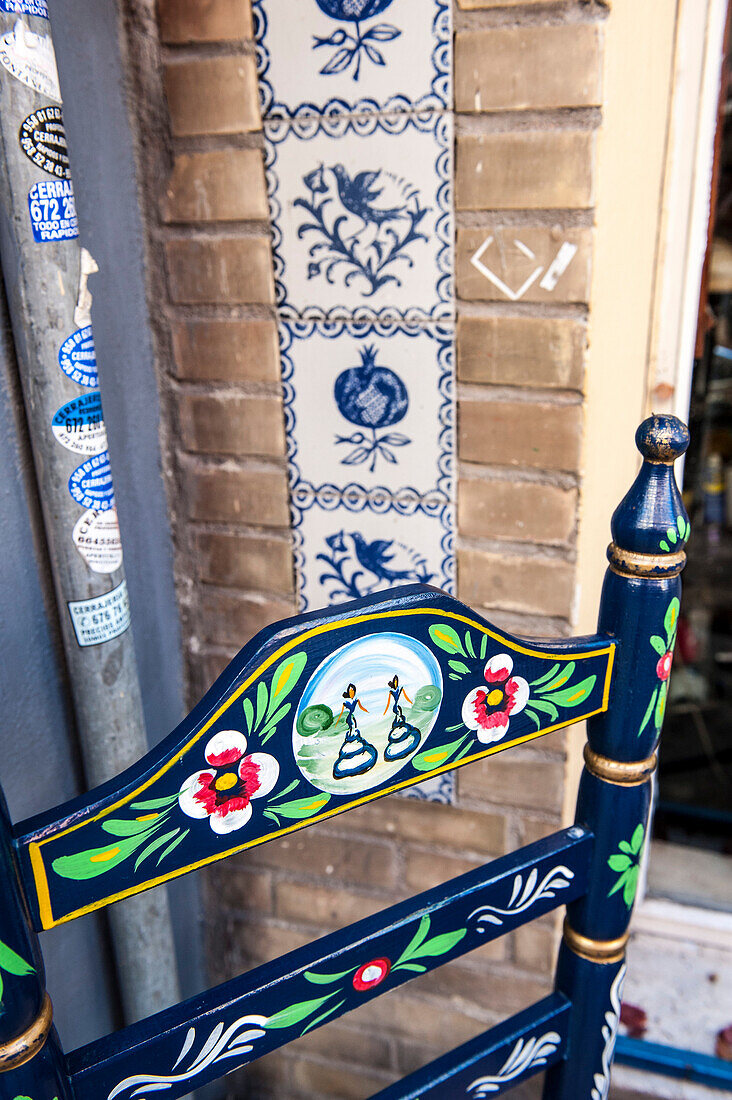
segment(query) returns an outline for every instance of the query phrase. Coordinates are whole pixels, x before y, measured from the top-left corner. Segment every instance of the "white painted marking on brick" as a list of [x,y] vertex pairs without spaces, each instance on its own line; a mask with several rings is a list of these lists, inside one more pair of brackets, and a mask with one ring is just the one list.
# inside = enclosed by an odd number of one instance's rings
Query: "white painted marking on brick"
[[482,274],[499,290],[512,301],[517,301],[523,296],[543,271],[543,266],[538,266],[519,288],[515,292],[494,272],[482,262],[482,257],[493,242],[493,236],[489,236],[471,258],[471,264]]
[[539,285],[541,289],[553,292],[561,275],[565,272],[578,250],[578,246],[564,241],[555,258],[547,270]]

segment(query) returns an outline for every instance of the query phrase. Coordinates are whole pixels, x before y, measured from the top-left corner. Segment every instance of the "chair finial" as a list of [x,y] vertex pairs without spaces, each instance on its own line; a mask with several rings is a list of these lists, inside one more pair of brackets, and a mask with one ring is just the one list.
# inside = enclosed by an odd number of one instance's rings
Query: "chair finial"
[[[683,548],[689,536],[690,525],[674,475],[673,462],[686,451],[689,443],[689,431],[685,424],[675,416],[660,413],[647,418],[637,430],[635,440],[644,460],[635,482],[613,515],[611,524],[613,541],[609,554],[612,563],[640,575],[659,576],[679,571],[683,564]],[[631,563],[628,554],[654,555],[655,561]]]

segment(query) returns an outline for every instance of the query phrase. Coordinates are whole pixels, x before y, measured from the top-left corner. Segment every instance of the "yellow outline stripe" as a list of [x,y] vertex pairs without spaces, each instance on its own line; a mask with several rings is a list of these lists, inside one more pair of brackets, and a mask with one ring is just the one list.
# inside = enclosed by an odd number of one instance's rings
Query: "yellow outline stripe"
[[[359,616],[315,627],[286,643],[262,663],[247,679],[213,714],[195,735],[160,767],[144,784],[94,815],[27,845],[35,883],[42,928],[48,929],[183,875],[206,865],[341,813],[448,771],[584,720],[608,709],[611,679],[616,644],[611,642],[606,646],[585,653],[563,654],[549,653],[521,645],[463,615],[435,608],[412,608]],[[57,919],[53,915],[47,874],[41,851],[43,845],[107,816],[114,810],[137,798],[186,754],[214,723],[265,671],[289,652],[313,637],[347,626],[371,621],[413,615],[429,615],[456,620],[468,625],[515,652],[544,659],[568,662],[606,655],[608,659],[601,707],[588,714],[584,714],[464,758],[458,764],[450,763],[418,777],[413,777],[385,790],[380,790],[314,817],[245,843],[224,853],[215,853],[196,862],[156,878],[139,883],[129,889],[98,900]]]

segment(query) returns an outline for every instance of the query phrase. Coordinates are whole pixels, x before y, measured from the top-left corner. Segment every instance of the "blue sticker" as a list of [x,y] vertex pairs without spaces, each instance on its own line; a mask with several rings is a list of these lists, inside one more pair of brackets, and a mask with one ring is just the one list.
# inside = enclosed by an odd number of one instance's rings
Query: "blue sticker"
[[28,195],[29,210],[34,238],[36,242],[43,242],[76,239],[78,235],[78,222],[71,180],[46,180],[35,183],[31,188]]
[[0,0],[0,11],[11,13],[26,14],[48,19],[49,15],[46,0]]
[[91,324],[75,331],[64,341],[59,351],[59,365],[67,376],[80,385],[90,387],[98,387],[98,377],[95,347]]
[[98,454],[107,450],[107,440],[100,394],[97,390],[90,393],[83,394],[61,406],[54,415],[52,422],[52,431],[57,441],[67,449],[79,454]]
[[114,507],[114,492],[108,450],[88,459],[73,471],[68,483],[69,491],[73,499],[84,508],[93,508],[99,511],[106,511]]

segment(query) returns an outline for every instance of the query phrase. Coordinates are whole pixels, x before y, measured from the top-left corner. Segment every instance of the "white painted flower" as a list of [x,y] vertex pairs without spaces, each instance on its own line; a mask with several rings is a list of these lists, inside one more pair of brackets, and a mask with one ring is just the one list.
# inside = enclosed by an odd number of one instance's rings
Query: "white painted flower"
[[247,741],[245,736],[237,731],[218,731],[207,743],[204,756],[211,768],[191,774],[182,784],[178,798],[180,807],[187,816],[200,819],[208,817],[212,830],[220,835],[232,832],[244,826],[252,815],[251,800],[268,795],[276,784],[279,774],[279,765],[275,758],[265,753],[253,753],[246,755]]
[[501,741],[508,730],[510,717],[523,711],[529,699],[529,684],[523,677],[511,675],[514,662],[509,654],[501,653],[489,658],[484,669],[485,685],[474,688],[465,698],[462,709],[462,720],[468,728],[477,732],[478,740],[485,744]]

